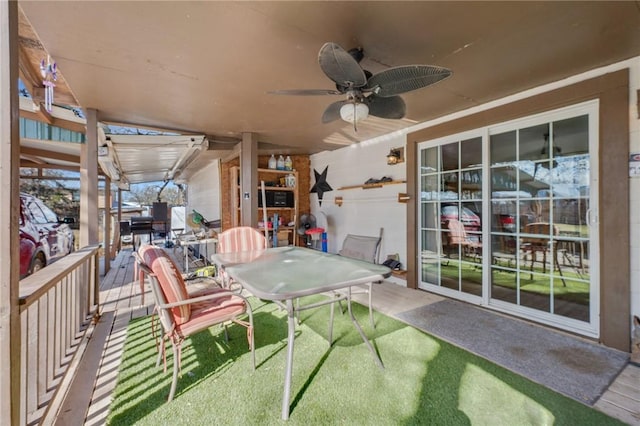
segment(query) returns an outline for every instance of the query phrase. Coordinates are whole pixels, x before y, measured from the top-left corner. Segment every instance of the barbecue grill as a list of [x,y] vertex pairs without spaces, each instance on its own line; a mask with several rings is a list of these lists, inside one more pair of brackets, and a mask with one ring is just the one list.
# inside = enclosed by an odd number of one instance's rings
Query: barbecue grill
[[[152,242],[153,222],[153,217],[149,216],[136,216],[130,218],[130,230],[133,235],[149,234],[149,242]],[[134,239],[134,250],[135,248],[135,237]]]

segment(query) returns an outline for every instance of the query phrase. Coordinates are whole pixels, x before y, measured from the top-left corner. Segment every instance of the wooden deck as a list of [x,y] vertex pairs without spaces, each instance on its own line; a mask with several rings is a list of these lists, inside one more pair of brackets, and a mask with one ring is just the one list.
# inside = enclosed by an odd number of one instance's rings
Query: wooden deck
[[[118,254],[109,272],[102,280],[100,288],[101,294],[102,315],[91,339],[91,345],[83,361],[83,365],[69,397],[58,418],[58,424],[80,424],[84,421],[84,425],[101,425],[105,423],[111,401],[111,395],[116,383],[119,364],[128,323],[133,318],[150,314],[153,310],[151,296],[148,286],[144,306],[138,284],[134,279],[134,264],[130,249],[126,249]],[[640,367],[629,364],[595,405],[596,408],[631,425],[640,425]],[[439,301],[442,297],[419,290],[408,289],[386,281],[379,285],[374,286],[374,308],[380,312],[390,316],[414,308]],[[172,255],[178,264],[182,263],[181,252],[168,249],[168,253]],[[365,296],[357,294],[354,299]]]

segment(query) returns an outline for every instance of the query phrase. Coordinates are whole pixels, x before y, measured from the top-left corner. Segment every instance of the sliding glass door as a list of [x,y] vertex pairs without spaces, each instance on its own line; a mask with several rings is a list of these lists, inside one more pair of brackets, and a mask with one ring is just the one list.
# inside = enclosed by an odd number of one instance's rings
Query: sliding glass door
[[420,287],[428,290],[491,307],[588,335],[598,335],[597,231],[597,188],[594,184],[597,176],[597,102],[478,130],[474,132],[422,143],[419,148],[420,198],[420,229],[418,238],[421,256]]
[[463,293],[472,298],[483,296],[482,283],[483,246],[482,229],[483,182],[483,137],[472,134],[465,138],[454,139],[421,150],[421,204],[422,282],[441,287],[450,293]]

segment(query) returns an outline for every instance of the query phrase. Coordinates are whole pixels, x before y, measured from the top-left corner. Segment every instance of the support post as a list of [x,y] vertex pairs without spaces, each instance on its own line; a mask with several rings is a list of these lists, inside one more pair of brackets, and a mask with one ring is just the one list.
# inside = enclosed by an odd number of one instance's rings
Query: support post
[[0,409],[7,424],[21,424],[20,406],[21,386],[20,380],[21,370],[21,325],[19,307],[19,250],[15,249],[19,246],[19,165],[20,143],[19,134],[18,61],[18,2],[2,0],[0,4],[0,203],[3,207],[0,211],[0,284]]
[[241,225],[246,226],[257,227],[258,219],[258,204],[257,200],[258,188],[257,169],[258,162],[257,135],[254,133],[243,133],[241,144],[240,164],[241,182],[241,221]]
[[98,238],[98,182],[97,141],[98,137],[97,126],[98,122],[97,117],[97,111],[94,109],[87,109],[85,113],[87,125],[86,138],[86,143],[82,145],[81,149],[80,168],[80,248],[99,243]]

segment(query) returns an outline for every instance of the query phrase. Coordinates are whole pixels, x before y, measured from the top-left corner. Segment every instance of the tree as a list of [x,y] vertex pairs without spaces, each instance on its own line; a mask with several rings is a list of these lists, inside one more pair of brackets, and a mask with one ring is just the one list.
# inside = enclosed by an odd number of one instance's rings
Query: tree
[[[79,202],[74,195],[74,190],[66,187],[63,180],[56,180],[55,177],[64,177],[64,172],[56,170],[48,170],[46,175],[41,179],[20,179],[20,192],[29,194],[40,199],[60,217],[71,217],[78,218],[79,214]],[[25,168],[21,170],[21,175],[26,176],[37,176],[37,170]]]
[[[138,204],[142,206],[149,206],[158,201],[166,202],[169,207],[182,205],[184,204],[183,193],[178,187],[172,185],[168,185],[163,189],[162,185],[154,184],[141,184],[137,185],[132,185],[127,198],[129,200],[133,200]],[[160,199],[157,198],[160,191]]]

